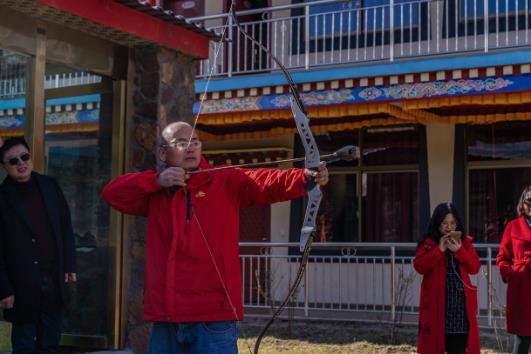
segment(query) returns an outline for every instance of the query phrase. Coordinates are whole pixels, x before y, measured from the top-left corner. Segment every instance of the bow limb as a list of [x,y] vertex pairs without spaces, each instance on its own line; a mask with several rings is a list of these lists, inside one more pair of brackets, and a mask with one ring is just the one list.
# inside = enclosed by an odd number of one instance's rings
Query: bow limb
[[[320,156],[316,142],[309,126],[309,119],[299,108],[299,106],[292,101],[292,109],[299,134],[303,144],[305,152],[305,167],[312,170],[317,171],[320,164]],[[316,219],[322,195],[321,193],[320,186],[316,184],[312,177],[310,178],[307,185],[308,195],[308,203],[301,232],[300,243],[300,249],[302,253],[305,249],[306,245],[311,242],[310,236],[315,229]]]
[[[310,253],[313,240],[313,233],[315,229],[316,219],[321,199],[321,195],[320,186],[315,183],[314,179],[311,176],[308,181],[307,189],[308,193],[308,203],[301,231],[300,240],[300,249],[302,253],[301,263],[299,267],[293,284],[289,290],[287,295],[258,336],[255,344],[254,353],[258,354],[261,341],[268,329],[294,296],[305,273]],[[290,74],[283,64],[261,43],[247,33],[238,20],[236,15],[235,6],[231,6],[231,13],[235,24],[241,33],[269,55],[283,72],[292,93],[291,106],[295,122],[305,150],[305,167],[314,171],[318,171],[320,160],[319,150],[309,126],[309,120],[295,83]]]
[[[296,274],[294,282],[289,290],[287,295],[280,305],[275,311],[270,319],[263,328],[259,334],[255,343],[254,354],[258,354],[261,341],[269,328],[280,315],[285,307],[295,295],[302,279],[305,273],[310,254],[313,241],[313,233],[315,229],[317,215],[322,196],[320,186],[310,177],[307,184],[308,196],[308,203],[302,228],[300,238],[300,248],[302,255],[301,262]],[[292,109],[299,134],[302,140],[305,151],[305,167],[309,169],[317,171],[320,163],[320,157],[317,145],[309,127],[309,121],[306,115],[301,111],[296,103],[292,101]]]
[[294,100],[299,109],[303,114],[307,116],[307,112],[306,112],[298,91],[296,85],[293,80],[290,73],[277,57],[272,54],[267,47],[247,33],[237,18],[236,12],[234,4],[235,0],[232,0],[231,7],[231,15],[233,19],[234,23],[238,29],[244,36],[255,44],[266,53],[269,55],[281,70],[284,75],[286,79]]

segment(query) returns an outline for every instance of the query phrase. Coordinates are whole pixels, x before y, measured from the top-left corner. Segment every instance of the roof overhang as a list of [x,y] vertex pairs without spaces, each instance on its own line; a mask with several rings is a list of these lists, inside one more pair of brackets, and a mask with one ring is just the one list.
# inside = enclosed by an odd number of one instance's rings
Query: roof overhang
[[47,16],[42,19],[63,24],[78,30],[90,33],[96,36],[105,37],[121,44],[129,43],[130,45],[145,44],[155,44],[166,47],[197,58],[203,59],[208,57],[209,45],[209,40],[208,36],[164,20],[149,15],[111,0],[85,0],[81,1],[63,0],[37,0],[29,1],[25,0],[11,1],[7,0],[0,3],[5,3],[17,10],[32,13],[38,16]]

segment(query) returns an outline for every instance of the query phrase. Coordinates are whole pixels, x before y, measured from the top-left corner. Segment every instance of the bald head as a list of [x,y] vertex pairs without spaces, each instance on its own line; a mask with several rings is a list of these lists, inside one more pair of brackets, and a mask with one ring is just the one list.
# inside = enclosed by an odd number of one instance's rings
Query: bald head
[[198,138],[196,133],[190,124],[183,122],[170,123],[162,132],[161,137],[161,146],[159,150],[159,159],[164,162],[166,166],[181,167],[187,170],[194,170],[198,168],[201,156],[201,142]]
[[193,127],[189,124],[185,122],[175,122],[166,126],[162,132],[161,136],[163,144],[168,144],[174,142],[177,136],[183,135],[185,131],[189,134],[192,134]]

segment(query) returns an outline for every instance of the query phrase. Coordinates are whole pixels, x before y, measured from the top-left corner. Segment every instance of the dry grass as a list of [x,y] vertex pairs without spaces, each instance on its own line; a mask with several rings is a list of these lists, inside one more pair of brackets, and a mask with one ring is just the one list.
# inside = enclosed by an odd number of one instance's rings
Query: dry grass
[[[265,354],[348,354],[409,354],[416,353],[416,326],[403,326],[398,329],[396,343],[391,345],[390,340],[391,326],[386,324],[371,324],[351,322],[295,321],[276,321],[268,332],[260,347],[260,353]],[[246,354],[252,353],[256,340],[257,335],[265,323],[265,320],[248,319],[241,326],[239,345],[239,354]],[[497,354],[508,351],[510,341],[506,335],[502,334],[499,339],[503,341],[504,351],[499,350],[495,335],[491,332],[483,331],[481,336],[482,354]],[[9,350],[10,326],[5,322],[0,322],[0,352],[5,352]]]
[[[267,336],[263,340],[260,347],[260,353],[265,354],[283,353],[288,354],[341,354],[345,353],[368,354],[407,354],[416,353],[416,326],[403,326],[398,329],[396,343],[390,343],[391,326],[386,324],[367,324],[348,322],[294,321],[290,323],[286,321],[278,321],[270,329]],[[265,322],[261,320],[246,320],[241,327],[239,346],[239,354],[247,354],[253,350],[257,335]],[[488,354],[502,353],[498,348],[495,338],[492,333],[484,332],[481,339],[483,348],[481,353]]]
[[0,352],[6,352],[10,350],[11,346],[10,344],[11,326],[8,322],[0,321]]

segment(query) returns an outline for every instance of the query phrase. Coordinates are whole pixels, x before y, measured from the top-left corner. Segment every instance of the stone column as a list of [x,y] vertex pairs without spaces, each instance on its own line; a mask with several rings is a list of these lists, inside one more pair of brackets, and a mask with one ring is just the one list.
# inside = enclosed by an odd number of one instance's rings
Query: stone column
[[[128,118],[132,120],[132,135],[130,160],[127,167],[127,171],[138,171],[157,168],[157,150],[160,132],[169,123],[177,121],[192,121],[192,109],[195,98],[194,79],[196,66],[192,58],[182,54],[162,48],[150,47],[134,49],[135,74],[132,111]],[[125,271],[128,275],[129,285],[128,291],[127,346],[136,353],[146,353],[150,329],[150,325],[142,321],[146,222],[145,218],[128,217],[129,265]]]

